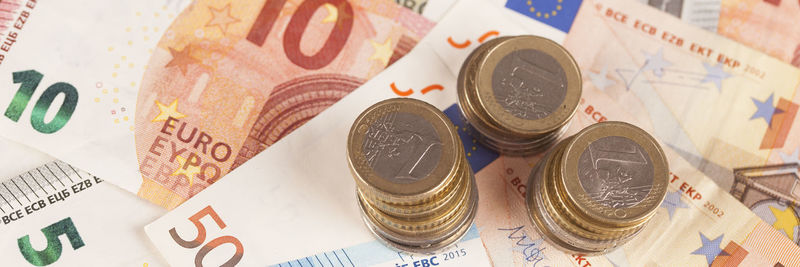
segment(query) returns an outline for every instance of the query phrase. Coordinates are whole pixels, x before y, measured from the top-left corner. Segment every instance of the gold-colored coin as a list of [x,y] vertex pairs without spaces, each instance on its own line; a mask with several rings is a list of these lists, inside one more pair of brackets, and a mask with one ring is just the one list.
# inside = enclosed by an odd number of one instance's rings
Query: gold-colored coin
[[558,145],[554,150],[554,154],[543,167],[543,179],[542,184],[543,204],[557,223],[563,228],[577,235],[598,241],[619,239],[634,233],[640,229],[642,224],[631,227],[613,228],[596,225],[592,222],[582,218],[569,208],[569,200],[565,199],[557,187],[557,181],[563,180],[555,170],[563,156],[564,149],[568,143],[568,139]]
[[350,130],[347,150],[348,164],[358,187],[356,192],[363,219],[369,230],[390,247],[411,252],[431,252],[447,246],[460,239],[472,223],[476,212],[478,195],[473,173],[465,157],[462,144],[453,125],[441,111],[422,101],[410,99],[397,98],[382,101],[366,109],[356,120]]
[[486,42],[474,50],[467,58],[461,68],[457,82],[458,84],[457,88],[459,107],[467,120],[473,126],[479,129],[480,132],[493,133],[498,133],[502,132],[502,128],[498,125],[492,122],[484,110],[477,108],[479,107],[477,93],[478,89],[475,84],[475,80],[479,68],[478,61],[486,56],[486,52],[500,42],[513,37],[499,37]]
[[429,201],[443,191],[453,178],[460,144],[457,134],[446,116],[436,108],[422,101],[402,98],[396,98],[379,102],[366,110],[355,121],[348,137],[348,162],[359,186],[371,188],[372,194],[396,204],[415,204]]
[[574,211],[584,217],[601,225],[613,227],[621,227],[637,225],[651,216],[659,206],[665,197],[669,171],[665,155],[656,140],[642,129],[624,122],[605,122],[589,126],[575,135],[565,149],[564,158],[559,169],[563,178],[561,182],[565,195],[574,206]]
[[521,135],[539,135],[551,132],[563,126],[574,115],[582,90],[580,71],[571,55],[563,47],[548,39],[535,36],[520,36],[503,40],[487,51],[485,56],[478,63],[479,67],[476,81],[479,104],[495,122],[514,133]]
[[[359,194],[377,208],[387,214],[391,216],[409,218],[415,218],[424,217],[443,212],[445,210],[451,208],[451,205],[458,196],[465,195],[470,188],[463,181],[454,181],[451,185],[445,188],[440,198],[435,198],[429,202],[415,205],[399,205],[387,202],[370,195],[369,191],[363,191],[359,190]],[[463,170],[456,179],[467,179],[469,168],[459,167]],[[467,164],[464,160],[459,164]]]
[[[415,218],[391,216],[382,211],[378,210],[369,203],[364,203],[367,212],[379,222],[393,231],[404,234],[415,235],[423,235],[451,226],[446,223],[454,223],[453,217],[458,217],[463,215],[467,209],[461,208],[466,206],[472,193],[471,190],[467,190],[452,201],[451,205],[445,205],[446,208],[437,213],[432,214],[428,216]],[[468,188],[470,186],[469,179],[465,179],[464,186]]]
[[560,156],[560,150],[556,149],[554,152],[553,157],[548,159],[548,161],[543,166],[542,175],[542,186],[543,190],[540,191],[542,195],[542,205],[557,225],[566,230],[582,237],[597,240],[602,240],[611,239],[611,236],[595,233],[585,229],[576,224],[567,218],[567,210],[563,208],[562,200],[558,198],[553,193],[550,186],[554,183],[554,178],[551,165],[553,160],[554,159]]
[[[457,220],[455,224],[457,227],[444,228],[437,232],[425,235],[416,234],[412,235],[403,235],[390,230],[380,223],[376,223],[376,219],[372,217],[369,213],[362,212],[362,217],[369,230],[376,236],[386,245],[400,250],[421,253],[429,253],[448,246],[459,240],[467,231],[471,225],[477,211],[475,208],[470,208],[467,215]],[[471,202],[470,207],[475,207],[478,200],[476,193],[471,198]],[[364,211],[363,201],[357,202]],[[473,186],[473,191],[477,191],[477,188]]]
[[479,134],[478,139],[488,147],[503,153],[515,155],[526,155],[538,152],[552,144],[562,133],[574,114],[581,94],[581,80],[580,71],[571,55],[561,46],[547,39],[535,36],[500,37],[483,44],[467,57],[459,73],[457,90],[460,109],[471,127]]
[[539,232],[558,248],[569,252],[593,255],[605,253],[628,241],[644,228],[665,196],[668,171],[666,159],[658,143],[646,132],[632,125],[621,122],[602,122],[588,127],[559,143],[537,164],[529,179],[527,200],[529,216]]
[[[591,250],[593,244],[577,236],[571,239],[575,235],[560,227],[552,215],[544,206],[544,200],[542,192],[544,189],[542,184],[545,179],[542,173],[545,165],[544,160],[535,166],[531,174],[528,184],[528,189],[526,194],[526,198],[529,217],[533,223],[537,232],[549,243],[562,250],[574,253],[588,255],[597,253],[597,250]],[[546,160],[550,156],[545,156]]]

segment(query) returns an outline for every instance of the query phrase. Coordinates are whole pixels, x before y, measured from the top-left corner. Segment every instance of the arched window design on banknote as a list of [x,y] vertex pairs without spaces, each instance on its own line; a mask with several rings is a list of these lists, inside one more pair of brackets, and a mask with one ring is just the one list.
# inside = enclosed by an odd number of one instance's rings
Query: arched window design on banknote
[[[339,76],[332,74],[321,74],[300,77],[276,86],[269,98],[262,108],[257,121],[253,125],[248,136],[230,169],[231,171],[296,129],[328,107],[335,103],[365,82],[365,80],[349,76]],[[417,41],[409,36],[401,36],[388,61],[389,66],[404,56],[416,45]]]
[[683,0],[648,0],[647,3],[651,6],[663,11],[672,15],[680,18],[682,13],[683,4]]
[[299,127],[410,51],[433,26],[431,22],[390,0],[375,1],[333,0],[210,1],[202,0],[195,2],[177,17],[153,50],[138,93],[135,126],[136,149],[143,180],[139,195],[165,207],[173,207],[201,191],[272,144]]
[[242,164],[296,129],[325,109],[336,102],[362,84],[363,80],[352,76],[329,74],[318,74],[293,79],[276,87],[261,110],[257,120],[253,125],[231,168],[234,169]]
[[800,216],[800,163],[787,163],[789,164],[769,165],[757,167],[734,168],[734,183],[729,192],[766,222],[788,237],[795,243],[800,244],[800,232],[797,227],[797,223]]

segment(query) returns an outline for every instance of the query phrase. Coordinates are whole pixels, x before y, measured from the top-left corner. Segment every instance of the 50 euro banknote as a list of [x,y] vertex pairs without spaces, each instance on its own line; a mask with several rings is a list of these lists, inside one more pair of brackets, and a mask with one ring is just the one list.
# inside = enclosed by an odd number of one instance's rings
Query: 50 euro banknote
[[[767,222],[796,242],[800,242],[800,181],[796,164],[800,162],[797,117],[798,90],[800,77],[797,69],[769,56],[720,36],[714,35],[640,4],[603,6],[607,2],[597,1],[586,5],[594,5],[594,12],[585,11],[571,22],[571,31],[566,38],[543,29],[524,27],[527,32],[534,32],[564,44],[572,52],[583,72],[586,87],[583,94],[596,94],[620,102],[642,121],[642,127],[648,127],[685,159],[733,195]],[[450,35],[446,42],[431,43],[453,73],[457,72],[467,53],[486,36],[498,33],[489,24],[472,23],[465,27],[449,27]],[[603,113],[588,106],[593,117],[603,119]],[[432,35],[444,28],[436,27]],[[455,12],[468,14],[468,9]],[[506,31],[502,34],[518,34]]]
[[[137,1],[121,4],[104,1],[38,3],[16,16],[24,19],[24,25],[14,30],[18,39],[0,64],[0,84],[12,89],[0,94],[0,107],[5,116],[0,119],[1,135],[62,159],[163,207],[172,208],[204,189],[353,90],[409,51],[432,26],[431,22],[392,1],[344,0],[320,1],[308,0],[254,1]],[[56,23],[47,19],[56,17],[63,18]]]
[[[401,95],[422,99],[443,110],[458,127],[468,160],[476,172],[480,201],[475,223],[489,258],[495,266],[553,265],[558,266],[631,266],[654,265],[675,266],[717,264],[797,265],[800,248],[763,221],[670,148],[666,147],[671,172],[668,196],[650,223],[634,240],[609,255],[591,257],[567,254],[552,247],[541,239],[527,217],[524,196],[528,175],[540,157],[518,158],[499,156],[478,144],[466,131],[456,105],[455,74],[450,66],[459,64],[466,52],[477,46],[455,47],[448,40],[476,39],[490,29],[502,35],[520,33],[521,28],[502,19],[465,29],[463,25],[477,24],[469,21],[485,15],[500,14],[495,7],[478,0],[463,0],[458,3],[417,48],[403,59],[297,131],[252,160],[253,164],[244,165],[210,188],[146,227],[146,233],[171,265],[184,265],[199,261],[207,265],[224,263],[234,259],[241,264],[276,264],[348,248],[375,241],[361,221],[354,191],[355,185],[346,163],[346,138],[351,123],[362,110],[381,100]],[[601,120],[598,111],[607,120],[620,120],[647,126],[615,100],[598,92],[585,93],[568,134]],[[595,5],[588,5],[578,16],[594,16]],[[188,246],[186,240],[195,240]]]
[[[676,19],[641,5],[627,5],[618,0],[585,3],[564,43],[566,48],[573,54],[585,77],[584,96],[591,95],[617,102],[636,118],[640,126],[651,131],[660,141],[710,178],[795,243],[800,243],[800,229],[798,218],[800,211],[800,180],[797,163],[800,146],[800,119],[797,115],[800,98],[800,70],[782,61],[730,40],[681,23]],[[589,107],[588,111],[597,119],[604,119],[604,110]]]
[[784,0],[723,0],[720,13],[718,33],[753,47],[800,68],[800,29],[794,25],[800,16],[800,1]]

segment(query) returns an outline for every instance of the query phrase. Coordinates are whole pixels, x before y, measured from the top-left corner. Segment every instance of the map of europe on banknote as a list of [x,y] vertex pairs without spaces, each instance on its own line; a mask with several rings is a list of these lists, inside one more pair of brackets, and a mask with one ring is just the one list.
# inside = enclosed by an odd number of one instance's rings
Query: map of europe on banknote
[[[392,0],[334,1],[295,0],[275,1],[136,1],[124,4],[84,0],[75,2],[28,2],[19,14],[22,26],[10,29],[7,36],[18,38],[0,63],[0,83],[12,89],[0,95],[6,115],[0,122],[5,137],[46,152],[164,207],[172,208],[216,181],[335,102],[408,52],[433,24]],[[62,17],[63,21],[55,25],[45,18]]]

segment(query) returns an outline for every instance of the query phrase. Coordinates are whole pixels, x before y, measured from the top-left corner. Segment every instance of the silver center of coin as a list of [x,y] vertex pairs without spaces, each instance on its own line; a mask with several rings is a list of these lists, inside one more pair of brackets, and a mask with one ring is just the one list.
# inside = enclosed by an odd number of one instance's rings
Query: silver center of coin
[[618,136],[607,136],[599,139],[590,144],[581,154],[578,163],[578,175],[580,183],[589,196],[596,202],[612,208],[627,208],[638,204],[649,194],[653,186],[654,172],[652,161],[639,144],[627,138]]
[[393,183],[406,184],[415,182],[430,174],[439,162],[442,152],[442,143],[432,124],[419,115],[403,112],[390,112],[371,124],[365,135],[362,151],[368,163],[379,176]]
[[492,88],[496,101],[507,111],[517,117],[528,120],[536,120],[546,117],[559,107],[565,99],[567,84],[565,71],[553,57],[541,51],[530,49],[524,49],[511,52],[499,61],[492,75]]

